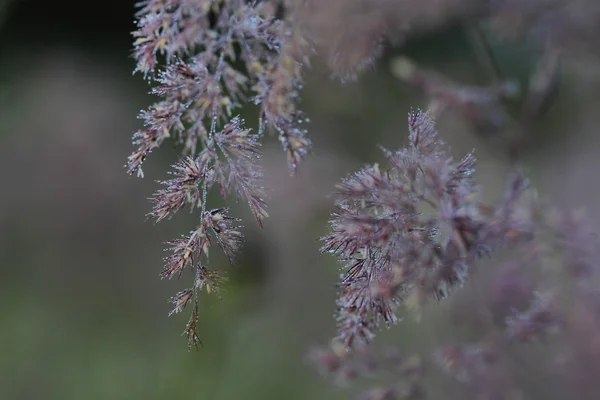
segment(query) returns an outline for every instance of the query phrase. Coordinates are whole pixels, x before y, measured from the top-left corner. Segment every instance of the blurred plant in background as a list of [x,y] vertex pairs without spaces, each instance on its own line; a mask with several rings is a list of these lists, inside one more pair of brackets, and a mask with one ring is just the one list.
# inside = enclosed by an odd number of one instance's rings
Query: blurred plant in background
[[[454,287],[462,287],[478,269],[481,256],[495,254],[497,246],[510,256],[506,264],[487,262],[496,273],[487,291],[474,287],[467,299],[469,310],[448,310],[478,320],[474,336],[458,345],[441,335],[445,344],[426,357],[462,385],[461,398],[487,399],[544,398],[597,398],[600,389],[591,377],[598,372],[596,342],[600,336],[595,298],[600,295],[597,285],[598,243],[576,213],[549,211],[532,191],[527,200],[523,176],[519,173],[511,180],[498,207],[482,204],[472,180],[475,162],[472,154],[457,162],[441,149],[431,116],[418,111],[409,116],[409,146],[397,152],[385,151],[388,166],[370,165],[344,180],[338,187],[330,234],[324,238],[323,251],[336,254],[344,265],[338,301],[339,332],[331,350],[316,350],[311,358],[326,375],[333,375],[337,383],[367,378],[388,382],[361,396],[365,399],[438,398],[444,386],[430,378],[431,370],[421,369],[420,357],[401,357],[395,348],[381,354],[367,346],[379,327],[396,324],[398,306],[422,307],[429,298],[445,299]],[[587,54],[596,50],[594,43],[576,39],[597,36],[578,14],[583,9],[597,17],[597,7],[589,2],[496,2],[474,9],[459,17],[483,66],[488,67],[489,86],[476,87],[453,82],[434,71],[421,68],[405,57],[396,58],[391,65],[394,75],[429,98],[435,116],[446,110],[459,115],[478,131],[495,140],[505,134],[508,153],[515,163],[533,124],[544,114],[555,88],[560,55],[570,48],[571,39],[586,47]],[[502,39],[508,14],[530,19],[513,32],[518,39],[531,39],[541,58],[531,70],[527,90],[520,90],[518,79],[504,77],[489,42]],[[363,54],[360,61],[353,60],[351,71],[358,72],[382,50],[376,48],[403,24],[386,22],[403,8],[398,2],[383,2],[390,12],[381,12],[373,3],[355,1],[339,5],[347,11],[360,5],[373,11],[380,23],[365,22],[364,28],[380,30],[369,37],[370,51],[352,53],[353,30],[346,45],[336,49],[336,54]],[[427,25],[410,25],[401,33],[408,37]],[[544,380],[546,388],[526,382],[533,377]],[[526,363],[515,353],[526,353],[530,359]]]
[[[364,393],[364,399],[438,398],[439,385],[422,366],[419,355],[402,356],[397,348],[388,349],[381,355],[368,346],[383,321],[387,327],[397,323],[396,311],[402,306],[418,313],[429,299],[442,300],[477,274],[483,255],[495,260],[498,246],[508,254],[508,261],[484,266],[496,272],[488,290],[475,286],[464,304],[450,306],[448,312],[462,314],[478,321],[478,329],[473,337],[457,345],[442,334],[444,345],[432,351],[429,359],[463,386],[462,399],[563,398],[574,393],[579,398],[597,398],[600,388],[594,378],[600,366],[597,345],[600,334],[598,315],[600,294],[597,263],[600,247],[579,213],[550,211],[527,187],[520,173],[511,179],[499,205],[494,208],[477,200],[472,180],[476,159],[470,154],[457,163],[440,147],[432,120],[426,113],[416,112],[409,116],[409,147],[396,152],[386,151],[389,167],[369,166],[343,181],[339,188],[329,236],[325,237],[323,251],[337,254],[344,265],[338,304],[339,333],[331,350],[316,349],[310,358],[324,374],[342,383],[367,378],[383,381],[379,386]],[[542,388],[525,383],[533,376],[550,381]],[[517,353],[526,353],[529,359],[524,363]]]

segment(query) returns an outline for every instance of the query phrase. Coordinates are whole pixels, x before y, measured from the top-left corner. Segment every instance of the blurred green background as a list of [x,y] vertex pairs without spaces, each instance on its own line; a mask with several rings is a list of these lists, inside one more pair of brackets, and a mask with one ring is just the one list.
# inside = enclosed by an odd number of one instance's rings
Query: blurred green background
[[[318,238],[325,233],[330,191],[337,180],[367,162],[380,161],[379,146],[400,147],[406,135],[406,114],[411,107],[426,107],[426,101],[394,80],[388,69],[389,54],[357,83],[343,84],[329,80],[329,73],[318,64],[308,73],[302,104],[311,117],[310,135],[316,147],[297,178],[289,179],[276,138],[270,138],[265,146],[271,217],[259,232],[243,206],[235,207],[235,214],[245,217],[247,241],[238,266],[225,267],[231,278],[222,302],[208,297],[201,306],[200,333],[205,347],[188,353],[182,332],[188,313],[168,318],[167,298],[186,286],[184,282],[159,280],[164,242],[192,229],[196,216],[184,213],[157,225],[143,221],[152,204],[147,199],[158,187],[154,180],[166,178],[166,167],[176,160],[177,151],[167,144],[145,163],[145,180],[128,177],[123,166],[131,150],[131,134],[141,125],[136,113],[152,101],[142,77],[130,75],[135,65],[129,54],[135,2],[123,0],[92,2],[70,1],[16,0],[1,9],[0,64],[0,332],[0,399],[332,399],[349,397],[321,380],[304,360],[310,345],[326,344],[336,328],[332,318],[338,270],[334,260],[318,255]],[[542,193],[558,204],[576,203],[590,208],[592,220],[600,193],[597,182],[599,71],[597,65],[573,61],[563,66],[559,93],[536,134],[536,144],[523,160]],[[485,77],[460,30],[450,30],[409,45],[405,50],[424,64],[435,66],[458,81],[484,84]],[[460,119],[448,114],[439,121],[440,130],[457,155],[476,147],[480,164],[478,175],[491,199],[500,193],[508,163],[506,157],[470,130]],[[440,310],[434,309],[420,326],[409,321],[383,338],[409,350],[417,346],[425,331],[435,337]],[[528,62],[521,54],[498,48],[499,58],[509,69]]]

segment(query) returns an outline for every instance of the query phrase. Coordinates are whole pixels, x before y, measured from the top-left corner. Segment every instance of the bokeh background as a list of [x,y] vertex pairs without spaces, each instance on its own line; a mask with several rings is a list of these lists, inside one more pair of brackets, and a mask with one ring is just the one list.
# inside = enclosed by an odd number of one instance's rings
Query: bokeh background
[[[366,163],[382,159],[377,145],[393,148],[405,143],[407,113],[411,107],[426,107],[425,100],[399,83],[388,70],[389,53],[356,83],[340,84],[317,62],[307,76],[302,105],[311,117],[310,136],[316,148],[295,179],[289,177],[275,137],[268,140],[265,147],[271,216],[261,232],[252,223],[243,206],[233,208],[245,220],[248,239],[238,265],[228,268],[230,281],[222,301],[207,297],[201,307],[200,332],[205,347],[188,353],[185,338],[179,336],[186,321],[186,313],[168,319],[167,298],[185,286],[182,282],[159,280],[164,242],[192,228],[195,216],[184,213],[158,224],[143,221],[152,204],[146,199],[159,187],[154,180],[166,178],[167,166],[176,160],[177,151],[166,144],[146,162],[144,180],[128,176],[123,166],[131,150],[131,134],[141,125],[135,115],[153,101],[142,78],[131,74],[135,64],[130,55],[134,0],[105,0],[100,2],[25,0],[0,3],[0,366],[0,399],[323,399],[348,398],[348,393],[335,390],[306,364],[306,351],[313,345],[326,344],[335,331],[333,315],[337,269],[335,261],[317,253],[331,201],[327,196],[336,181]],[[600,70],[594,60],[571,59],[561,67],[559,91],[536,131],[534,144],[522,158],[541,194],[559,205],[587,207],[591,222],[597,221],[599,148]],[[448,28],[400,50],[464,83],[481,83],[483,75],[461,29]],[[485,185],[485,196],[493,199],[500,193],[509,164],[507,157],[457,118],[447,114],[437,124],[456,155],[476,147],[480,165],[477,176]],[[419,326],[409,321],[380,339],[411,349],[425,336],[437,335],[435,322],[440,313],[433,309]],[[515,52],[497,48],[504,69],[528,63],[526,48]]]

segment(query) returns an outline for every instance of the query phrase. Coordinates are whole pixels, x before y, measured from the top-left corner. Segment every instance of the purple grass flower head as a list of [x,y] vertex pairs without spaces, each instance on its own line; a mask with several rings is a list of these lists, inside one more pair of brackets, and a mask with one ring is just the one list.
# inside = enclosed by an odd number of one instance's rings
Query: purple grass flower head
[[463,284],[468,276],[470,267],[477,259],[502,243],[507,233],[516,227],[511,223],[512,206],[525,186],[520,178],[512,182],[502,203],[495,210],[480,203],[477,198],[478,190],[473,178],[475,158],[471,152],[458,162],[448,155],[439,139],[433,120],[426,112],[417,111],[409,114],[409,145],[396,152],[384,150],[387,163],[385,168],[376,164],[366,167],[342,181],[338,188],[335,207],[330,224],[330,234],[323,238],[322,251],[336,254],[344,266],[338,302],[339,335],[346,346],[351,347],[355,341],[369,341],[381,325],[389,326],[397,321],[394,309],[399,305],[421,305],[429,298],[440,299],[446,297],[452,288]]
[[[137,62],[135,72],[141,72],[152,85],[151,93],[160,99],[139,115],[145,126],[132,136],[136,149],[128,158],[127,169],[129,173],[143,177],[142,165],[149,154],[168,140],[173,140],[181,151],[181,159],[173,167],[170,179],[161,182],[162,188],[153,195],[154,206],[149,216],[158,222],[185,208],[200,213],[199,225],[189,235],[169,243],[172,254],[166,257],[162,278],[180,277],[188,267],[195,275],[194,286],[181,292],[171,299],[174,314],[190,303],[194,308],[186,331],[191,344],[199,344],[196,328],[198,293],[201,289],[217,292],[223,277],[206,266],[210,246],[217,243],[231,262],[243,243],[237,220],[228,215],[228,209],[208,210],[207,195],[216,185],[224,198],[232,196],[247,203],[259,226],[267,216],[262,169],[260,165],[260,140],[266,130],[277,134],[287,157],[290,170],[294,171],[306,156],[311,145],[303,127],[308,120],[298,108],[303,66],[308,64],[309,46],[300,34],[291,15],[281,16],[277,9],[279,1],[209,0],[149,0],[139,3],[133,55]],[[258,105],[258,130],[254,133],[237,114],[246,102]]]

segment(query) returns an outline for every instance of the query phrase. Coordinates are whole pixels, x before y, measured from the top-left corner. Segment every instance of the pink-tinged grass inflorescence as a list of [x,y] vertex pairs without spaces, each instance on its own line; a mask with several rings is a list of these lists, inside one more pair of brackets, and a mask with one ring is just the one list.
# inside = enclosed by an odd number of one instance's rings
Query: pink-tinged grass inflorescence
[[[163,188],[154,195],[154,207],[149,216],[159,221],[186,207],[200,210],[199,225],[189,235],[170,243],[172,254],[166,258],[162,278],[180,277],[187,267],[195,273],[194,284],[171,299],[174,312],[180,312],[188,303],[194,307],[186,332],[191,344],[199,343],[196,327],[198,295],[200,290],[215,291],[220,287],[223,276],[207,268],[208,248],[217,243],[231,261],[243,241],[237,220],[228,215],[228,209],[207,209],[207,196],[213,186],[217,185],[223,197],[234,196],[247,202],[259,226],[267,215],[262,170],[258,163],[260,156],[260,139],[265,130],[277,133],[292,172],[307,154],[311,144],[302,125],[308,120],[297,107],[302,68],[305,63],[306,45],[299,35],[293,35],[294,25],[290,18],[278,18],[277,2],[233,0],[150,0],[141,2],[137,17],[134,56],[137,61],[136,72],[140,72],[154,84],[151,93],[161,99],[140,114],[145,126],[133,135],[133,142],[136,148],[127,161],[128,173],[143,176],[142,165],[147,156],[167,139],[172,139],[181,147],[181,160],[173,166],[172,178],[161,183]],[[258,131],[253,133],[236,113],[244,102],[252,102],[259,106]]]
[[524,181],[518,176],[509,185],[504,201],[494,209],[479,203],[473,177],[475,162],[473,153],[456,162],[444,151],[443,144],[438,139],[433,119],[426,113],[418,111],[409,115],[409,146],[399,151],[384,151],[387,161],[385,166],[374,165],[366,167],[343,181],[338,187],[330,234],[324,238],[323,251],[336,254],[343,263],[345,272],[342,276],[339,306],[340,337],[348,348],[357,340],[368,341],[381,324],[389,325],[397,321],[393,308],[402,303],[421,304],[430,297],[440,299],[448,295],[449,290],[465,281],[472,265],[480,256],[490,253],[513,229],[515,234],[525,234],[528,227],[513,223],[512,206],[525,186]]

